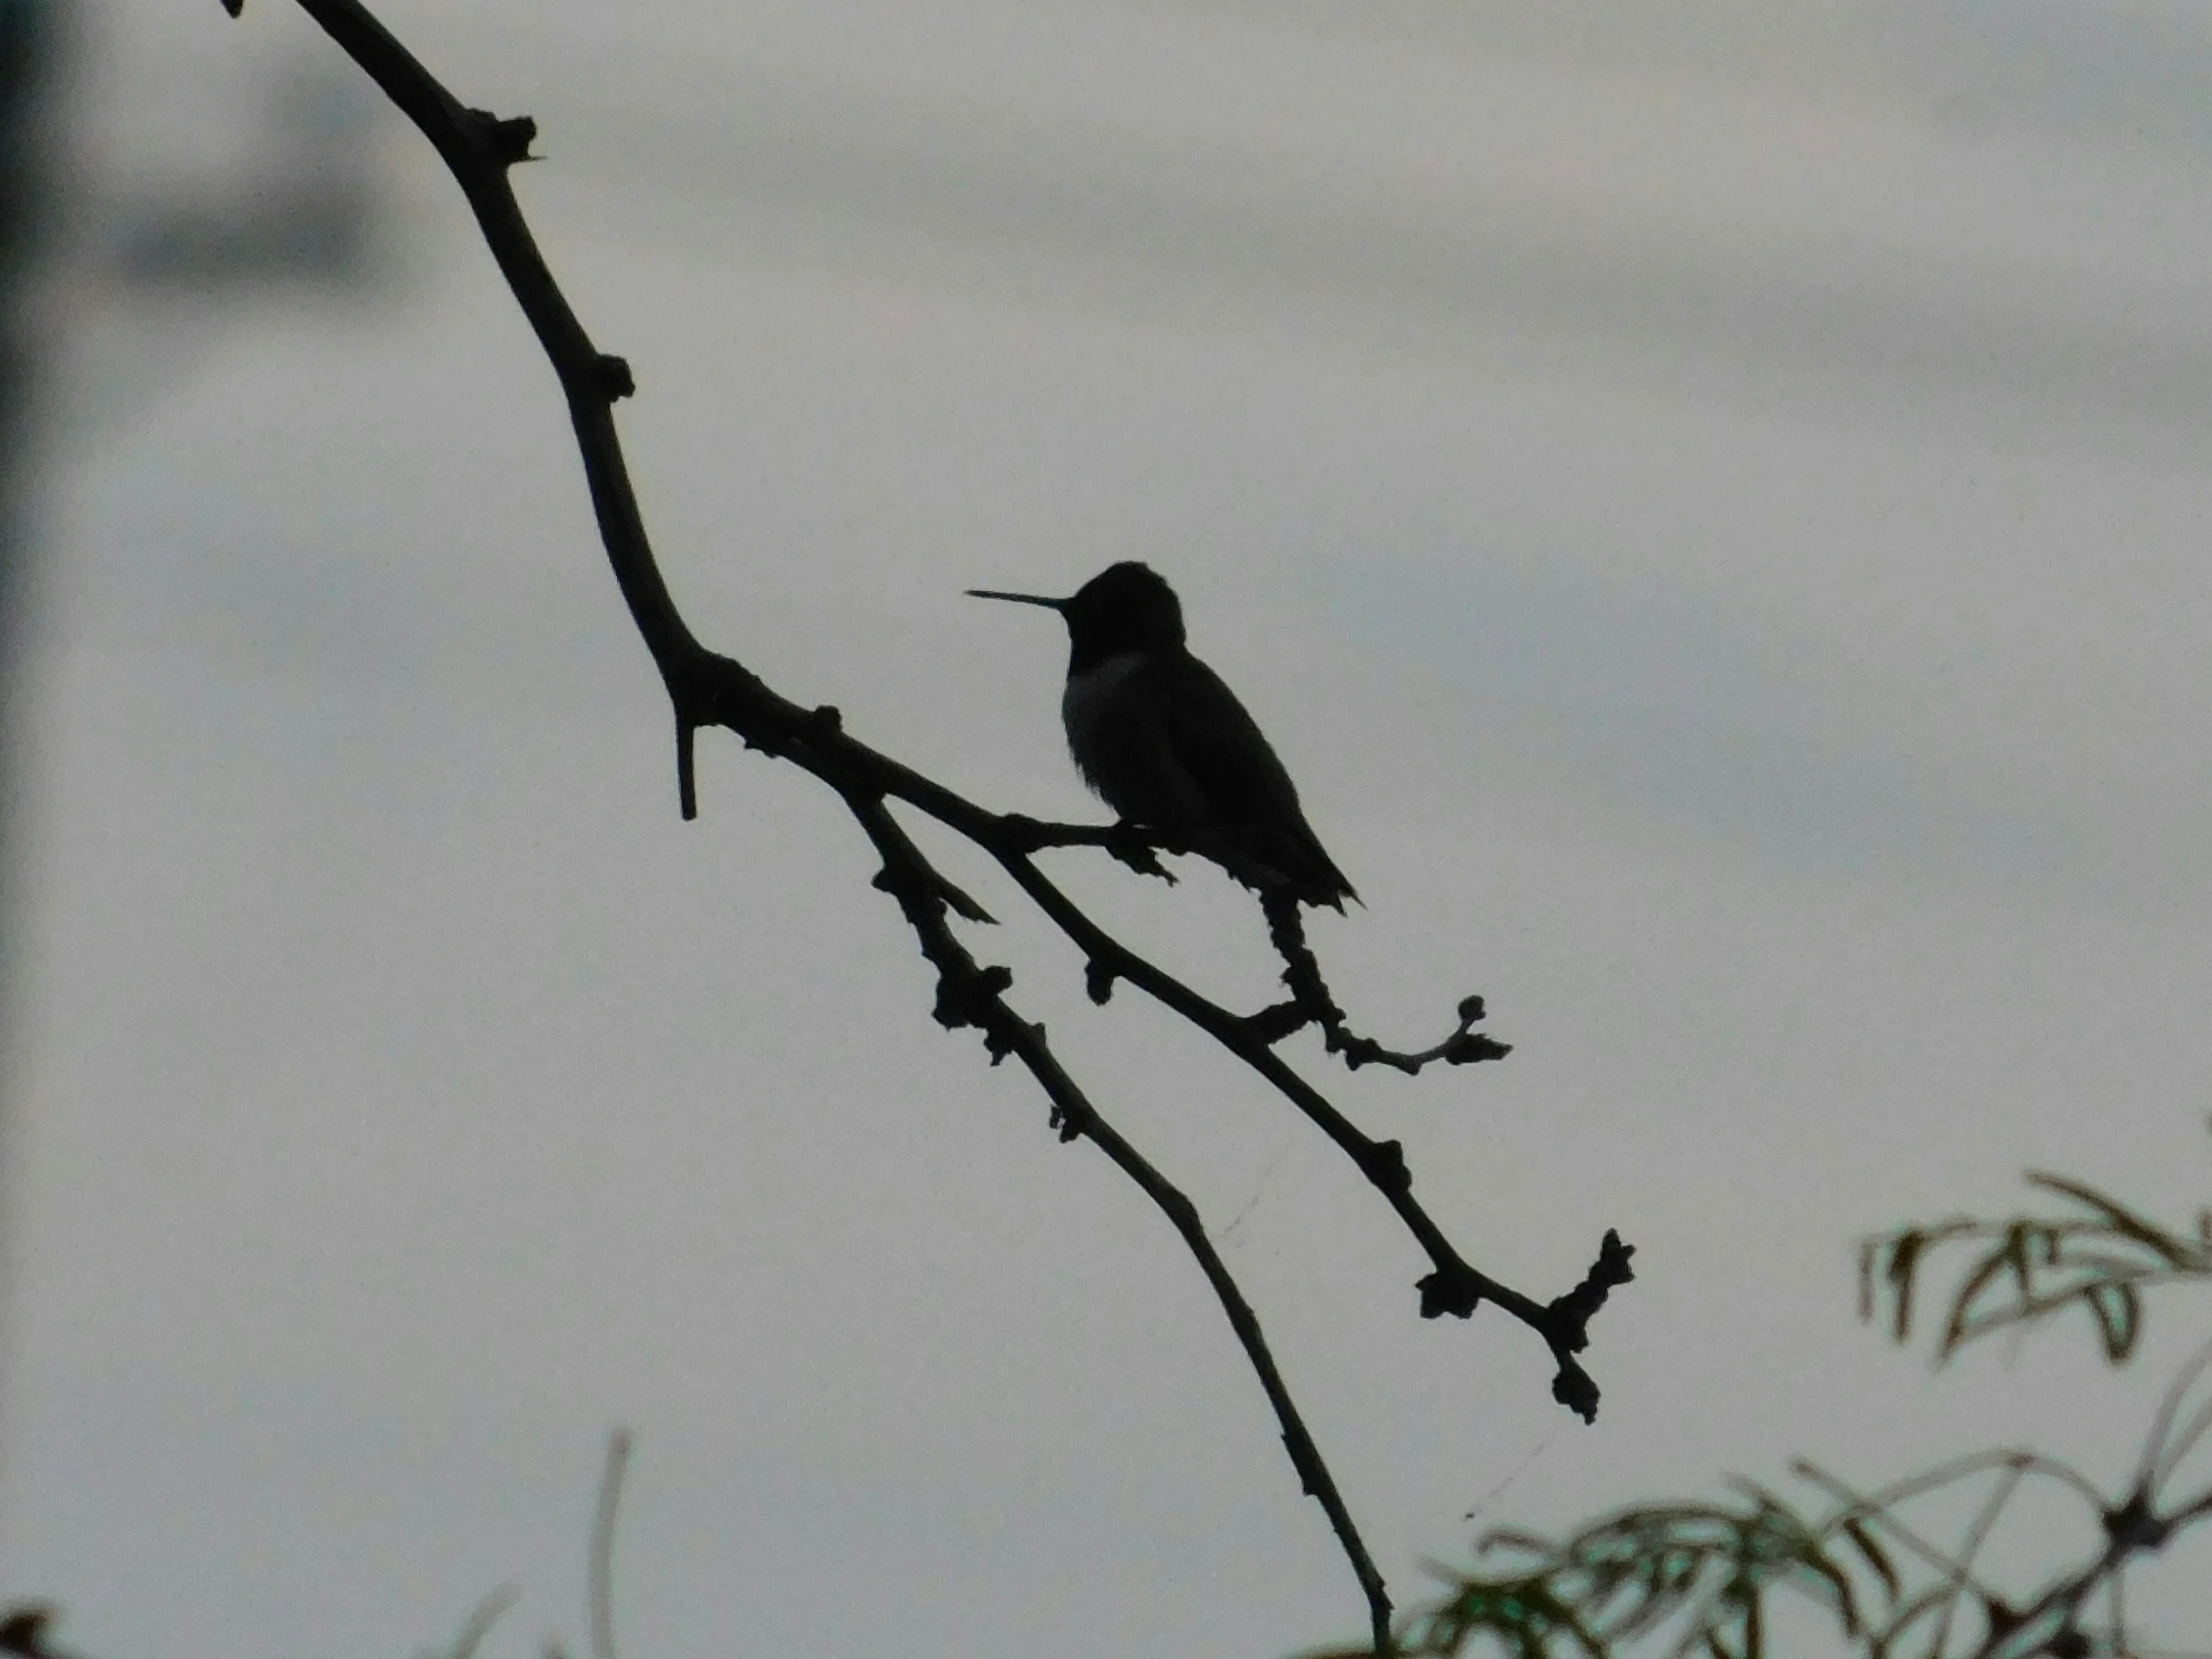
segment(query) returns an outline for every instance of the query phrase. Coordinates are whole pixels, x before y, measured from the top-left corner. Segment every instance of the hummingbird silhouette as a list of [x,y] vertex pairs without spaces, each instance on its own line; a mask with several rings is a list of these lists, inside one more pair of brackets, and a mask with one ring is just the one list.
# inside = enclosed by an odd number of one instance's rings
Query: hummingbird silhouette
[[1067,598],[967,589],[971,596],[1042,606],[1059,611],[1069,630],[1071,653],[1061,712],[1071,753],[1084,782],[1126,822],[1179,838],[1250,884],[1287,890],[1306,903],[1344,909],[1343,900],[1358,896],[1305,820],[1292,779],[1248,712],[1217,674],[1188,650],[1180,602],[1167,581],[1141,562],[1113,564]]

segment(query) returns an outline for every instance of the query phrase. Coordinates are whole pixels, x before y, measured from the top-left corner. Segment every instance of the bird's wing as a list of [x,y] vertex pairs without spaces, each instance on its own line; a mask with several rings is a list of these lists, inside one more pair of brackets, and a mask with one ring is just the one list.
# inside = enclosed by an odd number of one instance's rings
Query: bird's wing
[[1202,795],[1210,818],[1239,829],[1299,815],[1298,796],[1290,777],[1252,717],[1223,680],[1201,660],[1187,655],[1162,666],[1157,691],[1157,717],[1169,752]]
[[1164,672],[1178,680],[1162,684],[1157,714],[1171,754],[1206,802],[1209,818],[1227,828],[1244,851],[1282,873],[1311,902],[1341,905],[1342,897],[1357,895],[1308,825],[1289,774],[1247,710],[1221,678],[1198,658],[1186,654]]

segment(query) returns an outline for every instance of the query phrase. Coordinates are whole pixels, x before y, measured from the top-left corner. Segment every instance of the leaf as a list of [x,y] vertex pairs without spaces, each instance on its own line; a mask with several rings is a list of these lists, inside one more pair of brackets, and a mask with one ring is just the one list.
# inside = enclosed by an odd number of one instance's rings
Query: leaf
[[2116,1366],[2129,1357],[2140,1334],[2140,1297],[2132,1285],[2099,1284],[2088,1288],[2082,1298],[2096,1320],[2107,1359]]
[[2029,1172],[2028,1183],[2068,1196],[2100,1215],[2112,1229],[2144,1245],[2176,1269],[2201,1272],[2212,1271],[2212,1264],[2204,1263],[2187,1243],[2132,1213],[2114,1201],[2080,1183],[2041,1172]]
[[1842,1521],[1841,1529],[1881,1581],[1888,1597],[1894,1603],[1901,1592],[1902,1582],[1897,1570],[1879,1541],[1861,1519],[1854,1517]]
[[[2016,1226],[2007,1230],[2005,1246],[1983,1259],[1966,1278],[1955,1293],[1938,1350],[1938,1360],[1945,1359],[1957,1350],[1967,1338],[1969,1327],[1987,1328],[1986,1323],[1973,1321],[1973,1305],[1984,1288],[2010,1267],[2023,1285],[2028,1271],[2020,1253],[2020,1234]],[[2029,1293],[2023,1288],[2023,1299]]]
[[1927,1241],[1926,1235],[1918,1229],[1909,1229],[1899,1234],[1893,1243],[1886,1275],[1897,1298],[1893,1327],[1893,1340],[1901,1344],[1909,1340],[1913,1319],[1913,1301],[1915,1274],[1919,1258]]

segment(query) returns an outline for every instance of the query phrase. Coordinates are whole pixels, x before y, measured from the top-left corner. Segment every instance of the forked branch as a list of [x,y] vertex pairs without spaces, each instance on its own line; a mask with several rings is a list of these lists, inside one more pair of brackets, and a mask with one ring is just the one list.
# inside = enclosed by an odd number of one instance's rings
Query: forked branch
[[1467,1316],[1488,1301],[1542,1336],[1555,1361],[1554,1395],[1586,1418],[1594,1417],[1599,1390],[1575,1357],[1587,1346],[1587,1324],[1612,1288],[1631,1279],[1630,1249],[1611,1233],[1579,1286],[1545,1304],[1469,1267],[1416,1200],[1398,1142],[1368,1137],[1274,1051],[1293,1028],[1313,1023],[1351,1066],[1375,1061],[1414,1072],[1436,1058],[1452,1064],[1500,1056],[1505,1049],[1470,1029],[1482,1015],[1479,998],[1460,1003],[1458,1029],[1432,1050],[1399,1054],[1350,1032],[1305,944],[1294,907],[1271,907],[1271,926],[1288,965],[1292,1013],[1233,1014],[1120,943],[1075,906],[1041,871],[1031,855],[1049,846],[1098,845],[1143,872],[1166,875],[1155,854],[1169,846],[1126,829],[1047,825],[987,811],[848,735],[835,708],[806,708],[781,696],[741,663],[703,647],[678,613],[651,549],[614,425],[613,405],[635,389],[627,362],[595,346],[547,269],[510,188],[508,170],[528,158],[536,127],[528,118],[498,118],[459,103],[357,0],[296,0],[430,141],[455,178],[502,273],[552,364],[568,405],[602,542],[624,599],[672,699],[682,816],[697,816],[693,742],[700,727],[727,727],[749,747],[801,767],[838,794],[883,861],[877,883],[895,899],[938,978],[936,1018],[979,1030],[994,1061],[1012,1054],[1043,1088],[1063,1139],[1089,1138],[1166,1214],[1213,1287],[1276,1413],[1301,1484],[1320,1501],[1368,1600],[1376,1652],[1389,1648],[1389,1602],[1382,1580],[1268,1351],[1256,1318],[1226,1270],[1188,1199],[1106,1122],[1051,1052],[1041,1028],[1022,1019],[1004,998],[1012,974],[974,961],[949,919],[988,922],[988,913],[927,862],[888,808],[895,801],[929,816],[982,846],[1083,954],[1095,998],[1124,980],[1211,1034],[1321,1127],[1389,1202],[1430,1263],[1418,1286],[1422,1317]]

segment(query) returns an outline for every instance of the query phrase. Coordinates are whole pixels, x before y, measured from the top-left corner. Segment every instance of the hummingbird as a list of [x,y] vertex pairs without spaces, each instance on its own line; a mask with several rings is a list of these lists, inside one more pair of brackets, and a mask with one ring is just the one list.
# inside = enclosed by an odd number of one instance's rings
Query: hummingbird
[[1253,886],[1286,890],[1305,903],[1344,909],[1343,900],[1358,896],[1307,823],[1291,778],[1250,714],[1217,673],[1189,651],[1180,602],[1168,582],[1142,562],[1115,563],[1065,598],[971,589],[968,595],[1058,610],[1068,627],[1072,652],[1061,707],[1069,748],[1082,779],[1127,823],[1176,836]]

